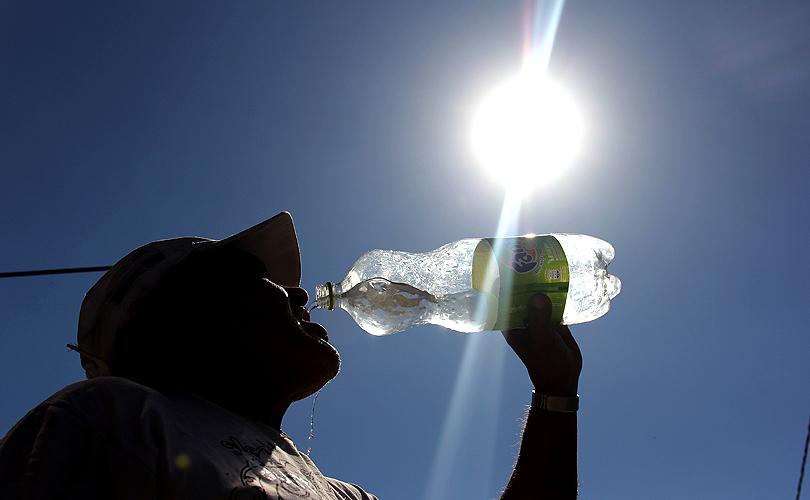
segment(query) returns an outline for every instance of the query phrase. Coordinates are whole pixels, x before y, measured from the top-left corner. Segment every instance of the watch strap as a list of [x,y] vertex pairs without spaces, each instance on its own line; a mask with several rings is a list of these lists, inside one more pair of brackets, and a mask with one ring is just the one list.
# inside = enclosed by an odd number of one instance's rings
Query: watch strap
[[555,396],[537,393],[532,390],[532,407],[547,411],[573,413],[577,412],[579,408],[579,395],[569,397],[561,396]]

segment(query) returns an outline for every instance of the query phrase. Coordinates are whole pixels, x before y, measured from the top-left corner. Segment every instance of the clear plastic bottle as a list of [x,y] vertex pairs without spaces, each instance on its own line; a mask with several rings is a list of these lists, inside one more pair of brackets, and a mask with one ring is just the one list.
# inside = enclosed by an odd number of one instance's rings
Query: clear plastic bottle
[[361,256],[340,283],[327,282],[316,286],[315,294],[318,307],[330,310],[342,307],[368,333],[380,336],[402,331],[412,326],[431,323],[461,332],[474,332],[522,327],[526,324],[528,298],[537,293],[546,293],[553,303],[552,319],[567,325],[595,320],[610,309],[610,300],[620,292],[621,284],[618,278],[607,273],[607,267],[614,257],[614,249],[608,242],[590,236],[573,234],[536,235],[508,238],[463,239],[424,253],[383,250],[372,250]]

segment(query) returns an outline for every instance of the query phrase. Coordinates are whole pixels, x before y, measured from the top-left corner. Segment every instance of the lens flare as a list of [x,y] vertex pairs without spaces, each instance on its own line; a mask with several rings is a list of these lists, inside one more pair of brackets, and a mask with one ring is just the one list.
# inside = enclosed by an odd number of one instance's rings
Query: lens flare
[[[473,147],[480,160],[507,189],[496,233],[497,238],[517,234],[522,199],[531,187],[548,182],[569,166],[580,147],[583,133],[582,120],[572,98],[561,88],[545,77],[564,4],[564,0],[525,0],[525,20],[524,70],[522,74],[498,87],[483,103],[475,118],[472,133]],[[490,490],[499,414],[497,410],[503,385],[503,370],[508,348],[499,336],[469,335],[434,455],[424,498],[428,500],[463,496],[459,484],[481,495],[487,495]]]

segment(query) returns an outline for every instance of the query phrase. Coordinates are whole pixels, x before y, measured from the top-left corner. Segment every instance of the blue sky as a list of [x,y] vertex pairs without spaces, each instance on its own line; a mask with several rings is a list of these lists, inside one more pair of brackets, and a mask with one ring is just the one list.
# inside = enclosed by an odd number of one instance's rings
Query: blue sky
[[[522,51],[522,2],[440,1],[434,2],[0,2],[0,230],[0,270],[109,264],[143,242],[181,234],[221,238],[284,210],[292,211],[302,244],[303,286],[341,278],[357,256],[374,247],[424,252],[461,237],[494,235],[504,194],[475,164],[467,138],[474,106],[489,87],[518,70]],[[600,2],[570,0],[563,13],[549,70],[579,98],[588,125],[583,154],[569,173],[524,201],[519,232],[582,232],[613,242],[618,256],[611,267],[625,285],[608,316],[573,329],[586,359],[581,382],[579,466],[582,499],[789,498],[794,494],[807,420],[810,340],[807,331],[810,182],[806,167],[810,154],[810,7],[799,1]],[[364,485],[385,499],[422,499],[439,455],[449,500],[497,497],[516,455],[521,416],[531,392],[525,371],[497,334],[463,335],[428,326],[384,338],[370,337],[341,312],[316,314],[343,355],[343,371],[318,397],[313,457],[325,473]],[[0,429],[8,429],[37,402],[82,376],[77,358],[63,347],[74,339],[80,301],[97,275],[0,280]],[[444,423],[465,353],[471,367],[465,405],[447,427]],[[284,428],[306,449],[310,404],[308,399],[288,413]],[[456,432],[458,447],[436,454],[442,428]]]

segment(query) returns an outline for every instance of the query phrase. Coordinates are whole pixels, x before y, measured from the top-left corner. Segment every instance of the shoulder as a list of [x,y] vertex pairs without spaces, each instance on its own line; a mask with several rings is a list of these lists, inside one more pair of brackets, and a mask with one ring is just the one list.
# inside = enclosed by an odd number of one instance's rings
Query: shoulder
[[150,388],[120,377],[99,377],[69,385],[55,393],[29,412],[9,433],[21,426],[35,426],[48,420],[53,421],[71,422],[71,426],[75,428],[82,427],[94,434],[110,438],[114,436],[116,441],[127,440],[131,435],[133,439],[145,426],[150,427],[154,425],[152,415],[163,413],[162,409],[167,407],[167,399],[160,393]]
[[96,420],[106,421],[117,420],[133,412],[139,412],[150,403],[158,403],[165,398],[158,392],[150,388],[120,377],[98,377],[72,384],[57,392],[41,403],[39,407],[54,407],[70,412],[80,419],[97,424]]
[[67,412],[83,419],[96,415],[113,414],[125,411],[127,407],[140,406],[147,400],[163,397],[157,391],[120,377],[99,377],[71,384],[56,392],[32,409],[22,418],[18,424],[54,412]]
[[82,400],[87,398],[110,397],[115,397],[124,395],[128,397],[146,397],[160,395],[157,391],[125,378],[110,376],[105,376],[89,379],[71,384],[58,391],[43,402],[43,404],[51,404],[60,401],[65,401]]
[[103,443],[103,446],[115,448],[140,457],[151,455],[158,448],[165,435],[166,416],[171,410],[167,399],[157,391],[126,379],[115,377],[100,377],[72,384],[55,393],[26,414],[8,433],[0,443],[0,462],[6,457],[26,454],[35,449],[58,445],[62,448],[88,446],[92,443]]
[[327,476],[326,479],[333,491],[341,500],[377,500],[377,497],[367,492],[358,485],[338,480]]
[[[38,498],[56,498],[56,492],[69,485],[91,493],[79,495],[85,498],[102,498],[96,487],[112,487],[111,477],[137,477],[139,485],[150,485],[149,479],[154,475],[154,459],[161,444],[161,420],[153,417],[145,409],[153,407],[162,396],[155,391],[124,379],[108,377],[79,382],[66,387],[45,400],[19,421],[0,443],[0,497],[22,497],[21,488],[30,488],[41,493]],[[103,476],[94,477],[92,471],[106,471]],[[131,489],[133,481],[128,481]]]
[[87,398],[110,397],[118,397],[122,396],[131,397],[152,397],[161,395],[155,390],[125,378],[110,376],[104,376],[81,381],[69,385],[58,391],[43,402],[45,404],[61,401],[79,400]]

